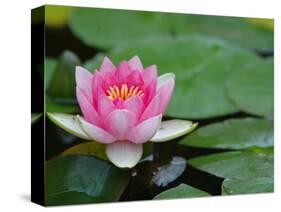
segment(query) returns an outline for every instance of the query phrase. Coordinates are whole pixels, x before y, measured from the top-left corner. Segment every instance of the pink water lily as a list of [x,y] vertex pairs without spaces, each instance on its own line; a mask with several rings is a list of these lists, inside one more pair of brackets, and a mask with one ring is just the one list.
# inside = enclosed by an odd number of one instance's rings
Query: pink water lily
[[[99,70],[96,70],[93,74],[82,67],[76,67],[76,95],[83,117],[77,116],[76,119],[70,120],[61,114],[50,114],[51,119],[69,132],[82,138],[106,144],[106,154],[110,161],[119,167],[132,167],[136,165],[141,158],[143,150],[142,144],[149,141],[154,141],[156,142],[169,140],[187,133],[196,126],[190,122],[185,121],[175,120],[177,122],[167,122],[160,129],[162,116],[165,112],[172,95],[175,84],[175,75],[171,73],[165,74],[157,78],[157,67],[154,65],[144,68],[138,56],[136,56],[128,61],[123,61],[116,67],[106,56],[104,59]],[[176,125],[176,133],[174,130]]]

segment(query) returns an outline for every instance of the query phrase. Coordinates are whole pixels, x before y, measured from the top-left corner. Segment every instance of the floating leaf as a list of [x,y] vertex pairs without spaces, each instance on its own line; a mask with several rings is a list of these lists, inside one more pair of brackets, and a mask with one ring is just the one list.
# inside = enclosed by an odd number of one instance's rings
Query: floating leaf
[[269,147],[273,146],[274,142],[273,133],[273,123],[274,122],[260,119],[249,118],[244,119],[235,119],[229,120],[222,122],[209,125],[201,128],[192,134],[183,138],[180,142],[180,144],[189,146],[206,148],[229,149],[243,149],[253,147]]
[[180,184],[179,186],[169,189],[161,193],[154,197],[154,199],[158,200],[163,199],[172,199],[187,198],[198,197],[211,196],[208,193],[198,189],[185,184]]
[[264,177],[273,177],[273,158],[262,155],[259,155],[255,153],[250,152],[246,152],[234,151],[235,152],[230,152],[214,154],[195,158],[187,161],[190,165],[198,169],[209,173],[222,178],[237,179],[250,179],[254,180],[255,178]]
[[[214,16],[206,15],[186,15],[186,24],[177,30],[186,33],[190,33],[194,32],[216,37],[222,38],[230,42],[235,43],[241,46],[254,49],[264,49],[273,48],[274,44],[274,38],[272,30],[268,30],[251,23],[253,20],[257,21],[257,19],[247,18],[233,17]],[[259,21],[266,21],[273,23],[273,19],[258,19]]]
[[105,152],[105,145],[103,144],[92,141],[91,142],[87,142],[83,143],[73,146],[66,150],[62,153],[63,156],[68,155],[85,155],[94,156],[100,159],[104,160],[108,160],[106,155]]
[[[233,71],[240,69],[253,61],[258,60],[257,56],[252,53],[230,45],[221,41],[199,36],[189,36],[175,39],[168,39],[142,43],[129,45],[117,48],[108,56],[116,63],[124,59],[128,59],[137,54],[141,59],[145,66],[156,64],[158,68],[159,75],[164,73],[173,72],[176,76],[176,85],[174,93],[167,112],[167,116],[188,119],[195,119],[206,118],[229,114],[237,111],[237,109],[228,98],[225,93],[224,85],[226,76]],[[165,51],[165,56],[162,55]]]
[[186,167],[186,161],[184,158],[178,157],[173,157],[169,164],[164,165],[157,168],[157,171],[153,172],[152,182],[158,186],[166,187],[168,184],[176,180],[184,171]]
[[192,123],[191,121],[181,120],[169,120],[167,121],[162,121],[160,128],[158,130],[154,136],[150,140],[150,141],[155,142],[162,142],[171,140],[177,138],[186,134],[192,131],[196,128],[198,124],[196,123]]
[[96,159],[97,158],[86,156],[65,156],[54,160],[48,161],[46,165],[46,205],[75,204],[102,202],[113,202],[118,200],[129,180],[129,173],[114,166],[105,161]]
[[65,103],[73,103],[73,99],[75,99],[75,91],[76,87],[75,76],[75,66],[80,65],[80,61],[78,57],[73,53],[69,51],[64,51],[60,57],[58,61],[55,69],[51,79],[50,80],[48,87],[47,94],[51,97],[58,102]]
[[264,178],[260,178],[241,180],[234,180],[228,179],[224,180],[224,181],[222,185],[222,195],[242,194],[262,193],[269,192],[273,192],[274,190],[274,179],[271,177],[262,177]]
[[69,25],[73,33],[85,43],[91,46],[103,48],[111,48],[111,47],[121,43],[133,43],[136,41],[144,38],[149,39],[150,37],[168,35],[170,34],[170,27],[168,27],[162,13],[157,13],[134,11],[90,8],[76,8],[73,12],[70,18]]
[[[146,41],[152,38],[169,37],[184,34],[191,34],[198,33],[209,36],[222,38],[233,43],[250,48],[273,48],[273,35],[272,30],[267,30],[256,25],[247,20],[253,20],[251,19],[232,17],[212,16],[181,14],[146,12],[107,9],[85,8],[76,8],[70,18],[69,24],[73,33],[85,43],[91,46],[103,48],[107,49],[122,44],[127,43],[132,44],[141,40]],[[264,21],[266,19],[258,19]],[[257,19],[252,19],[256,21]],[[268,20],[272,22],[269,18]]]
[[272,117],[273,113],[274,101],[273,103],[274,95],[274,83],[273,74],[274,76],[273,60],[271,59],[259,61],[230,74],[226,82],[227,93],[236,106],[242,110],[249,113],[262,116]]

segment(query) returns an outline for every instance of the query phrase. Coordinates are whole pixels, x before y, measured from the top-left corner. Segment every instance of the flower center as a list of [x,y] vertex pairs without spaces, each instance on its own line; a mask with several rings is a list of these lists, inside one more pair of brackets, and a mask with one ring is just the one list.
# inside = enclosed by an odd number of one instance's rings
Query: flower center
[[127,84],[122,84],[122,86],[121,87],[115,86],[110,86],[108,90],[106,91],[109,99],[114,100],[118,98],[120,98],[124,100],[128,99],[129,97],[138,96],[143,96],[144,94],[142,90],[137,86],[132,86],[129,88]]

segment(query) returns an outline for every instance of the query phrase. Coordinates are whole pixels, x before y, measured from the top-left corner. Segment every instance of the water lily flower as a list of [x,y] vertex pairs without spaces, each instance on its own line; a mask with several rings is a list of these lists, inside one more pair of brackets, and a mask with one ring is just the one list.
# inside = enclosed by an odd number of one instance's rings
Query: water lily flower
[[117,166],[123,168],[125,167],[130,168],[136,165],[142,157],[143,149],[143,143],[150,141],[155,142],[161,142],[170,140],[183,135],[193,130],[197,126],[190,121],[180,120],[174,120],[162,121],[162,117],[166,110],[172,95],[175,84],[175,76],[172,72],[162,75],[157,78],[157,68],[154,64],[145,69],[137,55],[128,61],[123,61],[116,67],[106,56],[104,59],[99,70],[96,70],[93,74],[82,67],[76,66],[76,96],[83,116],[74,116],[65,114],[51,113],[48,114],[50,119],[67,131],[83,139],[90,140],[106,144],[106,154],[110,161]]

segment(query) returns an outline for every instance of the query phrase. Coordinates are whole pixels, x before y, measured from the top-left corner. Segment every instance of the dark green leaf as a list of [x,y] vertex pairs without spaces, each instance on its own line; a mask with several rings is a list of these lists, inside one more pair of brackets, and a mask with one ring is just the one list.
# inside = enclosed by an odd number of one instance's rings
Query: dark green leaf
[[48,161],[46,165],[46,205],[73,204],[78,203],[113,202],[118,200],[129,180],[129,173],[116,167],[105,161],[96,159],[97,158],[86,156],[65,156],[54,160]]
[[273,192],[274,190],[274,179],[271,177],[262,177],[264,178],[259,178],[243,180],[234,180],[228,179],[224,180],[223,184],[222,185],[222,195],[242,194],[261,193],[269,192]]
[[236,72],[234,72],[227,78],[226,84],[227,92],[229,96],[233,101],[237,107],[246,112],[257,115],[271,117],[273,116],[273,110],[274,104],[273,100],[274,96],[273,88],[274,90],[273,77],[274,73],[273,62],[272,58],[267,60],[259,61],[253,64],[246,67],[242,68]]
[[45,96],[46,106],[46,111],[48,112],[65,113],[75,113],[79,112],[79,108],[78,105],[70,102],[69,103],[65,103],[59,102],[52,98],[47,95]]
[[234,152],[230,152],[214,154],[206,156],[203,156],[189,160],[188,163],[194,167],[198,169],[209,173],[222,178],[237,179],[250,179],[254,180],[255,178],[264,177],[273,177],[273,158],[251,152],[242,152],[236,151]]
[[172,188],[161,193],[153,198],[158,200],[161,199],[172,199],[185,198],[198,197],[211,196],[206,192],[202,191],[198,189],[185,184],[180,184],[179,186]]
[[200,128],[192,134],[183,138],[179,144],[186,145],[196,147],[208,148],[229,149],[243,149],[253,147],[268,147],[273,146],[273,125],[272,121],[263,120],[261,119],[248,118],[244,119],[234,119],[223,122],[212,124],[205,127]]
[[116,49],[110,54],[110,58],[116,63],[122,60],[130,58],[135,55],[139,55],[145,66],[156,64],[160,75],[169,71],[175,73],[176,77],[176,85],[174,93],[167,112],[168,116],[173,117],[189,119],[189,118],[196,119],[213,117],[228,114],[237,111],[236,108],[225,94],[224,85],[225,79],[228,74],[241,68],[249,63],[258,59],[253,53],[235,47],[218,40],[210,39],[206,37],[198,36],[191,36],[175,39],[167,39],[142,43],[120,47]]
[[49,83],[47,92],[49,96],[63,103],[69,102],[75,98],[76,83],[75,82],[75,66],[80,65],[80,61],[78,57],[73,53],[69,51],[64,51],[66,52],[63,52],[58,61]]
[[[46,88],[48,88],[49,83],[52,77],[54,72],[57,65],[57,60],[54,60],[56,59],[46,57],[45,62],[45,78]],[[43,77],[44,79],[44,76]]]
[[94,141],[89,141],[91,142],[87,142],[83,143],[73,146],[66,150],[62,153],[63,156],[68,155],[85,155],[94,156],[101,159],[106,160],[108,160],[106,155],[105,152],[105,145]]

